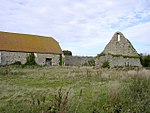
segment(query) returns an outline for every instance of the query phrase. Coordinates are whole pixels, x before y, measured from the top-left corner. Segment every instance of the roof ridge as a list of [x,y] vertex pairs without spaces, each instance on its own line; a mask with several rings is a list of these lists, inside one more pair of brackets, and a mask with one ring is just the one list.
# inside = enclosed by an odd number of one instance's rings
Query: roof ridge
[[21,33],[13,32],[4,31],[0,31],[2,33],[17,34],[20,35],[27,35],[40,37],[47,38],[52,38],[55,39],[51,36],[45,36],[32,34]]

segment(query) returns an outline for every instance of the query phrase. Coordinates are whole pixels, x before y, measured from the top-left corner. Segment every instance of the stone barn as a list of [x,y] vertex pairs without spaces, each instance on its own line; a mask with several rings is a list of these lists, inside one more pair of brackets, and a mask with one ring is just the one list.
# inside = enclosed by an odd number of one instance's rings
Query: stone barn
[[35,57],[35,62],[39,65],[59,65],[62,57],[63,52],[62,51],[59,45],[59,44],[54,38],[50,37],[40,36],[24,34],[15,33],[5,32],[0,32],[0,65],[6,65],[13,64],[17,62],[21,62],[19,63],[24,64],[27,62],[27,56],[28,58],[29,54],[34,53]]
[[109,66],[112,67],[131,67],[129,66],[134,67],[142,67],[141,63],[140,62],[140,57],[135,49],[132,45],[130,41],[126,38],[125,37],[121,32],[116,32],[113,36],[109,43],[106,46],[103,52],[97,56],[96,61],[96,65],[98,66],[102,66],[105,61],[109,62]]

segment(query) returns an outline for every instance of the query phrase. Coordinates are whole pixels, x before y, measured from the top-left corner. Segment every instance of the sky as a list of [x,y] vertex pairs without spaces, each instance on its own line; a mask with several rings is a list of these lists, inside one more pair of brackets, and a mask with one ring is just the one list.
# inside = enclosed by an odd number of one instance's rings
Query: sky
[[68,50],[72,51],[73,55],[88,56],[95,56],[103,51],[106,45],[111,39],[114,33],[118,31],[122,32],[126,38],[128,38],[138,53],[142,53],[146,54],[150,53],[150,0],[0,0],[0,31],[14,32],[19,33],[38,35],[47,36],[51,36],[55,38],[59,43],[63,51],[64,50]]

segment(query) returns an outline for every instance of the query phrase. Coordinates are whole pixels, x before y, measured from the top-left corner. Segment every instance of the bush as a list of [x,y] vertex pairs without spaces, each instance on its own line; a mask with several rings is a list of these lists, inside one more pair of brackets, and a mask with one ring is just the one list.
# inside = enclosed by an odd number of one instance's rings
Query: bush
[[34,53],[30,53],[27,57],[27,63],[26,61],[25,65],[36,65],[35,58],[35,57]]
[[108,61],[104,61],[102,65],[102,68],[110,68],[110,66]]
[[95,61],[96,60],[92,59],[88,61],[89,66],[95,66]]
[[140,57],[141,63],[143,66],[144,67],[150,67],[150,55],[142,55],[141,53]]

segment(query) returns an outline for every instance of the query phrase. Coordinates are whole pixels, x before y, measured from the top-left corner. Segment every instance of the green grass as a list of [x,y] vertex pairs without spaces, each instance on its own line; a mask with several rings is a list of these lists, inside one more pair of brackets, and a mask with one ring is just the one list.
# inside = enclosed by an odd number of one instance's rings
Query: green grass
[[18,66],[7,66],[5,67],[0,67],[0,113],[55,113],[59,112],[72,113],[107,113],[120,111],[120,113],[124,113],[131,112],[140,113],[138,112],[146,113],[150,112],[150,70],[144,70],[136,71],[132,70],[126,71],[128,70],[102,69],[95,69],[91,67],[48,67],[28,66],[24,67]]

